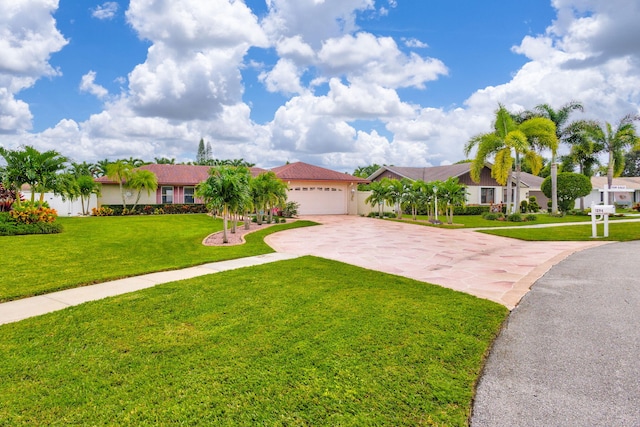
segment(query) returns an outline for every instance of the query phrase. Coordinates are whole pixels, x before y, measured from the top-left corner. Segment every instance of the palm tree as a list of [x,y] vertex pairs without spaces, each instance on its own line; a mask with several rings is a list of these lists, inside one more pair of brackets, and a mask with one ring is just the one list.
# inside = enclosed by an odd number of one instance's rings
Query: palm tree
[[210,169],[210,176],[196,187],[196,195],[201,198],[212,207],[222,209],[223,223],[223,243],[228,243],[227,228],[231,209],[241,205],[250,196],[248,175],[243,170],[233,167],[225,166],[221,166]]
[[555,125],[552,121],[546,118],[538,117],[529,118],[518,124],[513,115],[500,104],[496,114],[493,132],[475,136],[467,143],[464,150],[467,157],[473,148],[477,147],[476,155],[471,165],[471,177],[476,182],[480,182],[480,174],[489,158],[494,156],[494,162],[491,175],[501,185],[507,184],[507,209],[511,213],[511,196],[512,170],[515,164],[516,197],[515,205],[519,207],[520,199],[520,176],[522,160],[526,158],[527,162],[531,167],[533,174],[538,174],[542,166],[542,157],[532,149],[532,141],[555,150],[557,146],[557,141]]
[[35,176],[35,181],[31,193],[31,199],[34,200],[34,192],[39,191],[39,202],[41,206],[44,202],[44,196],[47,191],[55,189],[56,185],[56,181],[59,172],[63,170],[68,159],[56,151],[50,150],[41,153],[28,145],[25,149],[28,153],[31,159],[31,164],[32,172]]
[[405,200],[410,206],[412,215],[412,219],[415,221],[417,218],[418,207],[424,203],[426,199],[425,195],[427,190],[425,182],[420,180],[412,182],[410,187],[405,195]]
[[372,193],[365,199],[365,203],[369,203],[373,206],[378,205],[378,217],[381,218],[383,217],[382,210],[383,206],[388,197],[388,186],[384,183],[380,181],[374,181],[369,185],[369,189]]
[[143,190],[149,195],[157,190],[158,184],[156,175],[151,171],[142,169],[138,169],[131,172],[127,185],[128,187],[137,191],[136,199],[131,210],[135,211]]
[[0,154],[4,159],[7,164],[0,171],[0,176],[1,180],[5,185],[7,189],[15,194],[15,205],[19,207],[21,202],[20,193],[22,185],[28,182],[30,178],[27,171],[28,161],[27,153],[23,150],[8,150],[0,146]]
[[154,160],[156,164],[175,164],[175,158],[171,158],[171,159],[165,157],[157,158],[159,157],[154,157]]
[[454,207],[464,205],[467,196],[466,187],[459,183],[458,177],[450,177],[445,181],[440,183],[438,189],[439,187],[438,195],[442,199],[445,209],[445,214],[448,224],[453,224]]
[[[558,142],[568,142],[568,139],[572,137],[572,132],[575,132],[575,125],[569,124],[568,122],[570,114],[574,111],[584,111],[583,105],[577,101],[572,101],[562,106],[559,110],[554,110],[549,104],[541,104],[535,107],[535,111],[540,117],[544,117],[552,121],[556,126],[556,135]],[[552,149],[551,168],[552,198],[552,213],[556,214],[558,210],[557,191],[557,174],[558,172],[556,159],[557,153],[557,149]],[[549,148],[547,147],[537,147],[540,148]]]
[[[640,139],[636,132],[634,121],[640,120],[640,116],[628,114],[619,121],[615,129],[607,121],[603,124],[596,122],[591,122],[587,124],[586,132],[588,136],[594,144],[608,154],[607,173],[607,179],[608,187],[611,188],[614,176],[619,176],[624,168],[624,150],[630,147],[636,147],[640,146]],[[609,197],[608,204],[613,204],[613,194],[609,192]]]
[[261,211],[267,213],[268,211],[268,221],[271,222],[273,209],[283,204],[286,200],[287,184],[280,180],[272,170],[261,174],[251,180],[251,190],[253,203],[257,216],[256,220],[259,225],[263,224]]
[[92,176],[97,177],[95,178],[105,176],[107,175],[107,171],[108,165],[112,163],[111,161],[107,159],[97,161],[92,167],[91,170]]
[[401,180],[384,178],[382,181],[384,184],[388,186],[387,199],[390,205],[394,205],[397,216],[400,220],[402,217],[402,210],[407,194],[410,190],[411,186],[411,181],[405,178]]
[[108,164],[106,170],[106,176],[110,179],[118,183],[122,199],[123,209],[126,209],[126,204],[124,188],[127,182],[131,175],[133,169],[132,165],[122,160],[118,160]]

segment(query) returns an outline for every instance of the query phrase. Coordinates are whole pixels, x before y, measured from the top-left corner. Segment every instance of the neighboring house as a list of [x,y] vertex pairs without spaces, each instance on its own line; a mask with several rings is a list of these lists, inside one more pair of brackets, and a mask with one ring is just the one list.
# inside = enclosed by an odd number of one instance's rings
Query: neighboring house
[[298,213],[302,215],[319,214],[341,214],[358,215],[358,203],[357,190],[358,184],[368,183],[368,180],[361,178],[301,162],[296,162],[271,169],[275,175],[288,185],[287,200],[299,203]]
[[[288,185],[288,200],[300,203],[298,213],[302,215],[319,214],[357,214],[357,184],[369,182],[361,178],[300,162],[296,162],[271,169],[277,176]],[[158,188],[155,194],[148,196],[143,190],[139,204],[192,203],[200,203],[194,196],[195,186],[199,183],[205,181],[209,175],[210,166],[155,164],[141,166],[140,169],[150,170],[157,176]],[[122,199],[118,184],[106,177],[95,179],[102,184],[101,204],[122,204]],[[135,200],[137,193],[131,190],[126,190],[126,202],[131,205]],[[252,167],[251,172],[254,177],[268,170]]]
[[[444,181],[451,177],[457,177],[460,183],[467,187],[467,204],[478,205],[488,205],[506,202],[506,187],[498,183],[491,175],[491,165],[487,163],[481,172],[479,184],[473,181],[470,173],[471,163],[467,163],[430,167],[405,167],[383,166],[367,178],[371,181],[378,181],[384,178],[397,179],[407,178],[414,181],[421,180],[425,182]],[[546,206],[548,200],[540,190],[543,179],[525,172],[521,172],[520,200],[527,200],[531,196],[535,196],[538,204],[542,207]],[[515,197],[515,191],[512,191],[512,201]],[[515,188],[515,175],[513,185]]]
[[[182,204],[203,203],[195,197],[195,186],[208,178],[211,166],[163,164],[148,164],[137,169],[149,170],[157,176],[158,186],[156,192],[149,195],[143,190],[138,203],[142,205],[147,204]],[[105,176],[95,179],[102,184],[102,196],[100,200],[100,205],[115,205],[122,204],[122,198],[119,187],[116,182]],[[125,201],[129,204],[133,204],[137,196],[137,191],[125,189]],[[251,168],[251,172],[254,176],[266,170],[259,168]]]
[[[613,197],[614,203],[621,205],[625,205],[630,207],[637,203],[640,203],[640,177],[619,177],[613,178],[612,187],[608,192],[613,192]],[[589,195],[584,198],[584,207],[589,208],[592,203],[599,204],[607,204],[603,197],[604,186],[607,184],[607,176],[599,176],[597,177],[591,177],[592,191]],[[576,202],[576,208],[581,207],[579,198]]]

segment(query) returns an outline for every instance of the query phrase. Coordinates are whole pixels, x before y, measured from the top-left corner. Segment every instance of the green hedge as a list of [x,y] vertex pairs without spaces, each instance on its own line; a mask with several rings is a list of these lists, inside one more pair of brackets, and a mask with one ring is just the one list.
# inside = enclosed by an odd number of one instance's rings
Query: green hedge
[[482,215],[490,211],[490,206],[468,205],[466,206],[458,206],[454,207],[454,215]]
[[[201,213],[207,213],[208,211],[204,204],[143,204],[136,206],[135,212],[130,211],[134,205],[127,205],[127,215],[141,215],[164,214],[178,214]],[[123,206],[121,205],[102,205],[102,207],[106,207],[113,210],[113,215],[122,215],[123,210]]]
[[39,222],[30,224],[18,223],[12,220],[8,212],[0,212],[0,236],[26,235],[37,234],[52,234],[59,233],[63,231],[62,225],[56,222],[50,223]]

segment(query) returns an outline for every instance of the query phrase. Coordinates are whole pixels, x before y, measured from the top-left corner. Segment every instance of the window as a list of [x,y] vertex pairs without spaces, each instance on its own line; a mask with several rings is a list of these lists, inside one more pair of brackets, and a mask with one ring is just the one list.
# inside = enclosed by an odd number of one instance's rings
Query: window
[[493,188],[481,188],[481,201],[480,199],[481,204],[491,204],[495,203],[495,189]]
[[162,188],[161,186],[162,203],[165,204],[173,204],[173,191],[174,191],[173,187],[167,187],[163,186]]
[[194,195],[195,187],[184,187],[184,203],[187,204],[191,204],[195,203],[195,199]]

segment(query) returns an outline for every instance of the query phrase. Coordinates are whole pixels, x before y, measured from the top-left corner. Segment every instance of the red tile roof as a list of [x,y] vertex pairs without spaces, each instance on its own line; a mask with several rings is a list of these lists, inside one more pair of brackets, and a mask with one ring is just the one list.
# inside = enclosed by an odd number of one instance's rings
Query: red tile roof
[[282,180],[324,181],[338,181],[358,183],[364,183],[368,182],[367,180],[347,174],[316,166],[301,162],[296,162],[270,169]]
[[[148,170],[152,172],[156,175],[159,185],[169,185],[184,186],[195,185],[206,180],[209,175],[210,166],[190,165],[154,164],[150,164],[139,167],[139,169]],[[265,169],[253,167],[249,169],[254,177],[266,171]],[[116,183],[105,176],[96,179],[97,182],[106,183]]]

